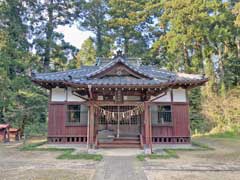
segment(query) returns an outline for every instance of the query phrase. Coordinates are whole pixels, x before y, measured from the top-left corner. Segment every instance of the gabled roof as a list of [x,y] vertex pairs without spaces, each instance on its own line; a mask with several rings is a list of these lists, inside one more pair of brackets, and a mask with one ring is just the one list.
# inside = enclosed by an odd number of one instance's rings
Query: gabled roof
[[[206,82],[208,79],[201,75],[188,74],[182,73],[171,72],[164,69],[160,69],[155,66],[138,65],[130,64],[124,57],[118,56],[111,61],[102,65],[87,66],[83,66],[79,69],[68,70],[61,72],[43,73],[39,73],[35,74],[31,77],[32,81],[46,88],[49,88],[61,85],[62,86],[72,86],[70,85],[79,86],[85,86],[89,85],[102,86],[152,86],[158,87],[165,86],[181,86],[185,87],[192,84],[196,85],[200,85]],[[108,72],[114,68],[119,65],[124,67],[128,69],[131,75],[125,76],[118,74],[112,75],[108,75]]]
[[152,74],[148,74],[143,71],[135,66],[132,65],[126,61],[125,60],[123,57],[119,56],[117,57],[105,65],[93,72],[90,73],[85,77],[90,78],[97,77],[97,75],[100,75],[102,73],[107,72],[107,71],[112,69],[113,68],[117,65],[122,65],[127,68],[134,73],[138,74],[139,75],[144,78],[154,79],[153,78],[151,75]]

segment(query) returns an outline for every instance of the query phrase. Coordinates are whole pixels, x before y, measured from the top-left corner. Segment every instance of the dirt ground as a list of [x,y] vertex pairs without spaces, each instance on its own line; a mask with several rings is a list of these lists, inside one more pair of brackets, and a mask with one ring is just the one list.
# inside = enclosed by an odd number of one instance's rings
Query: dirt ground
[[[138,161],[132,154],[128,158],[119,156],[115,158],[114,157],[108,158],[109,154],[105,156],[103,162],[98,162],[83,160],[57,160],[56,158],[60,152],[25,151],[19,151],[17,148],[18,144],[0,144],[0,180],[77,180],[94,179],[99,180],[99,174],[105,174],[107,178],[116,180],[116,176],[123,180],[134,177],[134,173],[139,174],[136,172],[127,172],[132,169],[137,169],[137,170],[145,173],[138,177],[139,180],[144,179],[140,177],[146,177],[150,180],[203,180],[207,179],[214,180],[240,180],[240,140],[236,140],[207,138],[195,138],[194,141],[201,142],[215,148],[215,150],[199,151],[178,151],[179,158],[175,159],[173,158],[169,159],[147,160],[143,162]],[[108,159],[110,160],[107,165],[106,163]],[[136,166],[136,160],[138,165]],[[129,164],[129,166],[124,165]]]
[[57,160],[56,158],[60,152],[51,152],[29,151],[21,151],[17,150],[17,144],[13,144],[5,145],[0,144],[0,180],[83,180],[92,179],[93,175],[94,175],[95,171],[96,162],[83,160]]
[[165,159],[151,160],[147,160],[144,164],[145,173],[149,180],[193,180],[206,180],[204,179],[213,180],[240,180],[240,139],[236,140],[209,138],[196,138],[193,140],[199,142],[207,144],[211,147],[215,148],[215,150],[199,151],[178,151],[179,159]]

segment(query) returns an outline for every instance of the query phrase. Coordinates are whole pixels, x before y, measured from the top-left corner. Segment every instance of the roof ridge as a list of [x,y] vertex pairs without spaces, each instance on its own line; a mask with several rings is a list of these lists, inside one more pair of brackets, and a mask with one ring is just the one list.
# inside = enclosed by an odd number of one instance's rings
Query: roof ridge
[[154,78],[151,75],[147,74],[139,69],[139,68],[134,66],[134,65],[131,64],[124,60],[126,59],[122,58],[124,57],[118,56],[113,59],[113,60],[101,67],[95,71],[94,71],[86,76],[89,78],[98,74],[99,73],[100,73],[107,69],[112,67],[113,66],[117,63],[120,62],[122,63],[134,71],[147,77],[152,78]]

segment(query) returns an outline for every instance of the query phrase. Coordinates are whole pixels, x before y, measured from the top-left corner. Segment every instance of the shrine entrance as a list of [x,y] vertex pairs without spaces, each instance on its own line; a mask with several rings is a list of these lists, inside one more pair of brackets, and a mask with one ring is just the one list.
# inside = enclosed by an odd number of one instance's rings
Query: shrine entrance
[[143,120],[143,113],[138,106],[101,106],[96,112],[95,110],[96,124],[96,129],[98,132],[106,130],[112,132],[112,136],[113,134],[116,138],[123,137],[136,137],[140,135],[142,131],[141,126],[142,128]]

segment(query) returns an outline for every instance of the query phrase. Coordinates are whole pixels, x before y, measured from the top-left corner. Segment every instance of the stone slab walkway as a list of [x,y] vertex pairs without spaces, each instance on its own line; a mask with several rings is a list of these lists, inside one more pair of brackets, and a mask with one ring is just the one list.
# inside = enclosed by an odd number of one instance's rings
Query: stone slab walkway
[[104,158],[101,163],[98,164],[96,174],[95,172],[94,180],[147,180],[142,165],[142,163],[137,160],[135,156],[123,156],[119,157],[115,156],[104,156]]
[[147,171],[206,171],[224,171],[239,171],[240,173],[240,164],[234,163],[197,163],[199,164],[194,163],[182,164],[177,164],[161,163],[145,162],[144,165],[144,170]]

